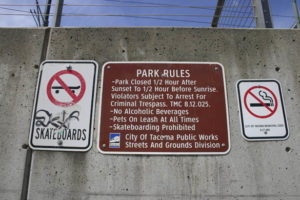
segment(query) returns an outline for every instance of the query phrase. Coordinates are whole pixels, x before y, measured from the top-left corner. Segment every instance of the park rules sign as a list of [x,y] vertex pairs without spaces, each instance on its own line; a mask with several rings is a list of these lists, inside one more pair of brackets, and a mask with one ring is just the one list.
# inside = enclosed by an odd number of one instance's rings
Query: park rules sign
[[227,104],[224,70],[223,66],[218,63],[184,62],[111,62],[104,64],[102,70],[102,86],[99,122],[99,128],[98,147],[99,151],[105,154],[225,154],[229,152],[230,146]]
[[98,64],[93,61],[46,61],[41,64],[40,69],[37,87],[31,126],[29,142],[31,148],[37,150],[79,151],[88,151],[92,145],[93,121],[97,82]]

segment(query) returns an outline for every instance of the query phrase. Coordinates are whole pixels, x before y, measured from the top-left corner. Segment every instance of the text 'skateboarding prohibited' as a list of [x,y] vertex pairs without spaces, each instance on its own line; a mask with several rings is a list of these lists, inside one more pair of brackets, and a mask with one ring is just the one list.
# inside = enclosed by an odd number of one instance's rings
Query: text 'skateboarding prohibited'
[[281,90],[279,82],[275,80],[240,80],[237,84],[237,88],[238,98],[240,106],[241,121],[242,129],[242,134],[246,140],[280,140],[288,138],[288,128],[287,123]]
[[85,151],[89,150],[92,144],[93,122],[94,111],[97,83],[98,64],[93,61],[46,61],[41,64],[32,119],[29,142],[31,149],[42,150],[77,151]]

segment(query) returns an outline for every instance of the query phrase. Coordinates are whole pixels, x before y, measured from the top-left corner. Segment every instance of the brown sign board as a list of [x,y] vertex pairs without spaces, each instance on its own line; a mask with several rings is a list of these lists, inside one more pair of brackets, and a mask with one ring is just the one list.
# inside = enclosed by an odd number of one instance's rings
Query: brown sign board
[[99,127],[98,148],[101,153],[108,154],[224,154],[229,153],[230,147],[230,142],[227,103],[224,69],[222,65],[218,63],[186,62],[110,62],[104,64],[102,71],[102,87],[99,117]]

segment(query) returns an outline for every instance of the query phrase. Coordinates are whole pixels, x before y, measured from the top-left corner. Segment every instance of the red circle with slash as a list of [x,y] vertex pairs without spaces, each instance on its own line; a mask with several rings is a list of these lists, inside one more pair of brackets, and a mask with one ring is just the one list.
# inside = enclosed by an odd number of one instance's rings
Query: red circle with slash
[[[249,113],[258,118],[267,118],[272,116],[276,111],[278,106],[278,102],[276,97],[274,93],[268,88],[263,86],[254,86],[247,90],[244,97],[244,103],[246,108]],[[271,113],[264,115],[260,115],[256,114],[248,107],[247,100],[248,95],[252,96],[255,99],[265,108]],[[258,97],[251,91],[255,89],[263,89],[267,91],[272,95],[274,100],[275,100],[275,104],[274,109],[269,108],[269,106],[265,103]]]
[[[47,86],[47,93],[48,97],[52,103],[58,106],[67,107],[71,106],[75,104],[80,101],[84,94],[86,87],[86,86],[85,82],[81,74],[73,70],[62,70],[53,75],[49,82]],[[54,98],[51,92],[51,88],[53,84],[54,81],[57,81],[61,86],[67,93],[72,99],[72,101],[68,102],[61,102]],[[64,74],[69,74],[75,76],[73,77],[79,79],[81,85],[81,89],[79,94],[76,96],[71,90],[68,86],[61,78],[62,75],[66,75]]]

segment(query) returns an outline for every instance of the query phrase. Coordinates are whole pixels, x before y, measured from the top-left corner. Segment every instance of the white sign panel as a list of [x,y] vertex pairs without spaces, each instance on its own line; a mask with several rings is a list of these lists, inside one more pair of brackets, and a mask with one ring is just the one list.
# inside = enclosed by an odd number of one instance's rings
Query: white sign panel
[[31,148],[37,150],[79,151],[88,151],[92,145],[93,121],[97,82],[98,66],[96,62],[92,61],[46,61],[41,64],[36,92],[35,101],[30,132],[29,143]]
[[237,88],[238,98],[240,106],[240,112],[242,129],[242,133],[243,137],[247,140],[285,140],[288,136],[288,127],[285,113],[283,100],[280,85],[278,81],[274,80],[240,80],[237,84]]

